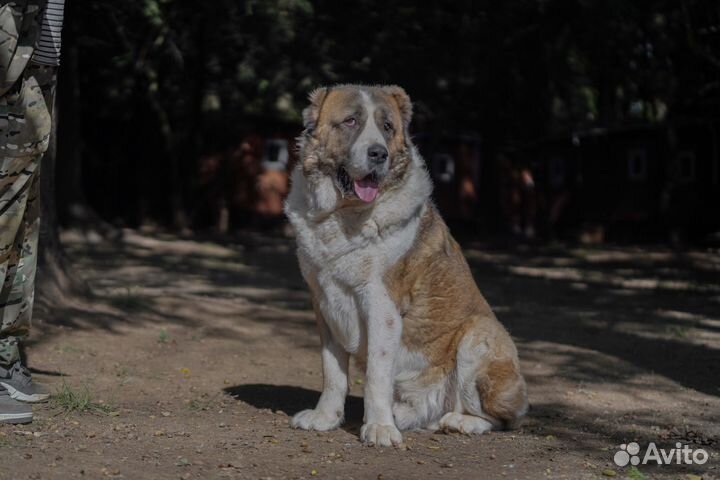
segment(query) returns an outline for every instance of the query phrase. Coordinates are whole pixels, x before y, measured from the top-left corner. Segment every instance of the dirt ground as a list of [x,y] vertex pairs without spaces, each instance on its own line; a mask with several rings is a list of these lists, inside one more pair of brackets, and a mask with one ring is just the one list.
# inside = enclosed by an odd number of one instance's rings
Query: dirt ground
[[[287,425],[291,414],[314,405],[321,385],[320,359],[309,297],[295,262],[292,240],[276,235],[244,233],[218,243],[125,231],[121,239],[111,241],[69,232],[63,236],[77,273],[93,288],[94,297],[71,299],[39,309],[27,358],[36,378],[60,393],[54,401],[35,408],[35,422],[24,426],[0,426],[0,479],[124,478],[129,479],[320,478],[686,478],[720,478],[720,254],[716,251],[679,251],[662,248],[621,248],[515,247],[465,242],[466,254],[481,289],[517,342],[533,408],[521,429],[476,437],[428,432],[406,432],[404,449],[379,449],[362,446],[357,438],[362,416],[362,374],[354,369],[346,425],[334,432],[320,433],[293,430]],[[620,444],[634,441],[669,449],[679,442],[707,450],[711,458],[703,465],[617,467],[612,460]]]

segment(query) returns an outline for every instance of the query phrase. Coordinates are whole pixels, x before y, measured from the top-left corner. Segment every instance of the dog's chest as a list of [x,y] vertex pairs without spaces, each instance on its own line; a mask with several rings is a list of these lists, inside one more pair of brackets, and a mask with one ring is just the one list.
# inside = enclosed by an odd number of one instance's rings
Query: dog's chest
[[362,349],[366,336],[366,331],[359,312],[357,298],[337,280],[332,278],[322,278],[319,282],[319,287],[317,291],[317,305],[334,339],[349,353],[356,354]]
[[360,306],[365,302],[373,300],[363,297],[386,287],[382,279],[386,270],[400,259],[412,245],[418,227],[412,221],[401,229],[380,236],[376,224],[365,223],[351,235],[339,220],[331,219],[298,232],[298,254],[303,275],[315,293],[317,305],[334,337],[349,353],[356,354],[362,351],[365,343],[365,324]]

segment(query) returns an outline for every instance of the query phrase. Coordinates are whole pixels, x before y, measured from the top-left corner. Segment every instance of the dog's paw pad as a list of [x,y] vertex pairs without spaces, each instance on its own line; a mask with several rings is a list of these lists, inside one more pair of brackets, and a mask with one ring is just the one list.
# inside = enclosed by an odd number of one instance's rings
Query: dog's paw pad
[[455,412],[451,412],[444,415],[439,422],[439,428],[447,432],[459,432],[465,434],[481,434],[492,429],[492,424],[485,419],[475,416],[462,414]]
[[361,439],[366,445],[383,447],[398,446],[402,445],[402,436],[399,430],[393,425],[369,424],[364,424],[361,429]]
[[342,421],[342,412],[336,412],[332,414],[327,414],[315,409],[309,409],[297,413],[291,420],[290,424],[293,428],[297,428],[307,430],[326,431],[334,429],[338,427]]

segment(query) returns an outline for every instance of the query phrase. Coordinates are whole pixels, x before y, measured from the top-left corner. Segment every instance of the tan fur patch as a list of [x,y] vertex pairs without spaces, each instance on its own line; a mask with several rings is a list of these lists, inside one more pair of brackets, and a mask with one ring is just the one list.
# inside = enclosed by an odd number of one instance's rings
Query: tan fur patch
[[516,349],[509,335],[498,321],[477,287],[459,246],[451,236],[435,208],[430,205],[422,219],[414,247],[399,263],[389,270],[385,278],[386,284],[403,318],[403,330],[402,341],[408,350],[422,352],[432,366],[425,372],[422,383],[430,385],[455,369],[459,344],[471,330],[478,342],[485,342],[488,346],[487,357],[496,360],[480,362],[477,383],[484,411],[507,425],[524,412],[527,402],[525,383],[518,370]]
[[509,427],[527,408],[527,398],[525,381],[519,373],[516,362],[512,359],[492,360],[487,366],[484,374],[479,375],[477,383],[484,412],[493,417],[503,421]]
[[435,208],[431,206],[422,218],[414,248],[399,262],[387,272],[385,279],[392,298],[403,312],[403,341],[408,349],[422,352],[431,364],[446,372],[451,370],[455,365],[458,345],[469,328],[483,319],[492,322],[494,317],[488,305],[479,293],[458,245],[451,237]]

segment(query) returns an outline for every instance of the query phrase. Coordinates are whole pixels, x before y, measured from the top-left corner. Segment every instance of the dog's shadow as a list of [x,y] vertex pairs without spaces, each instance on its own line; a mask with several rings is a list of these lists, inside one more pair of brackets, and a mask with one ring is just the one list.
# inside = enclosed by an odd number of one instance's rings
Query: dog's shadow
[[[244,384],[225,388],[224,392],[236,399],[260,409],[269,409],[275,412],[281,411],[291,416],[305,409],[314,408],[320,396],[320,392],[296,386],[261,384]],[[346,398],[345,411],[345,421],[342,428],[349,432],[358,433],[363,417],[363,398],[350,395]]]

